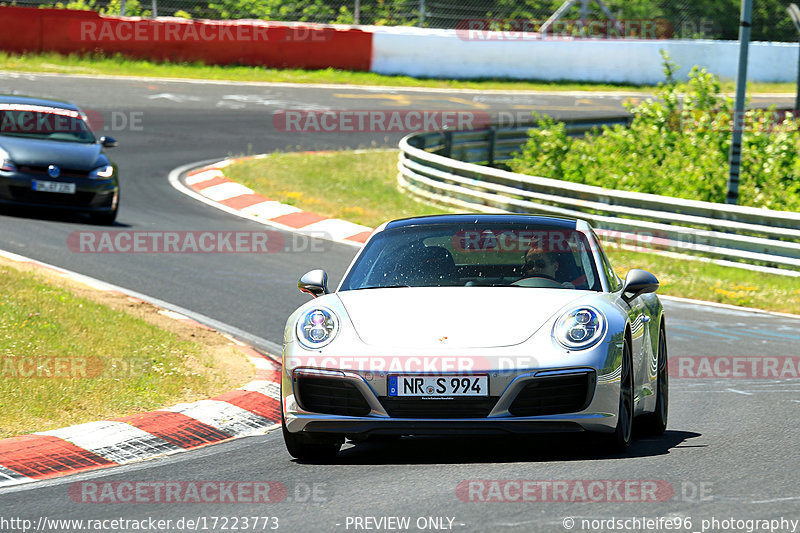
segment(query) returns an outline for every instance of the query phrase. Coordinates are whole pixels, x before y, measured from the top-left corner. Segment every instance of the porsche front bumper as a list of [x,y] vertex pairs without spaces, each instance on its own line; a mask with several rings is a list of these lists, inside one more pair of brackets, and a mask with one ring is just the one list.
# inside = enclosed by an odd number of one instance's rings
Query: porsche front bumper
[[282,383],[282,397],[285,423],[290,432],[313,432],[351,435],[388,434],[479,434],[575,432],[585,431],[612,432],[616,428],[619,402],[619,372],[599,374],[596,369],[587,367],[489,372],[490,396],[478,399],[466,398],[404,399],[387,396],[387,373],[299,368],[284,372]]

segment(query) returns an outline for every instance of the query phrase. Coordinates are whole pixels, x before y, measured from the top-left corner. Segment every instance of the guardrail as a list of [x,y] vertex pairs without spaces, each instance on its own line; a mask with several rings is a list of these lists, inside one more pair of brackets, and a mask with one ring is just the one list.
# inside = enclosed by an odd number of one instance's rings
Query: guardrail
[[[787,274],[800,275],[800,213],[777,211],[615,190],[511,172],[489,166],[508,159],[526,142],[528,126],[467,131],[426,132],[408,135],[400,141],[398,181],[403,188],[420,197],[457,207],[488,212],[539,213],[584,218],[602,233],[620,242],[687,253],[693,253],[764,266],[790,269]],[[573,121],[567,124],[568,133],[579,134],[603,124],[627,123],[627,117],[605,120]]]

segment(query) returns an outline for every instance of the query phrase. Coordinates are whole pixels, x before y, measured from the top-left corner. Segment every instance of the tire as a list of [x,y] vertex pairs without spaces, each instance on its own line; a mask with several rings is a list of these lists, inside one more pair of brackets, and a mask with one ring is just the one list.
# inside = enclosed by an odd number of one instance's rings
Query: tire
[[614,433],[610,435],[605,436],[605,447],[607,451],[614,453],[623,453],[627,451],[632,441],[634,415],[633,388],[633,366],[631,348],[627,339],[624,344],[621,373],[620,378],[620,395],[617,422]]
[[343,443],[343,438],[339,436],[319,435],[304,433],[289,433],[282,415],[282,431],[285,444],[287,450],[292,457],[304,461],[316,462],[321,461],[330,461],[337,455]]
[[118,208],[116,208],[109,212],[94,212],[90,213],[90,218],[93,223],[100,225],[111,225],[115,222],[117,215]]
[[656,436],[662,435],[666,429],[668,418],[669,396],[668,357],[666,338],[664,329],[660,328],[658,345],[657,368],[656,401],[654,412],[642,417],[640,426],[646,434]]

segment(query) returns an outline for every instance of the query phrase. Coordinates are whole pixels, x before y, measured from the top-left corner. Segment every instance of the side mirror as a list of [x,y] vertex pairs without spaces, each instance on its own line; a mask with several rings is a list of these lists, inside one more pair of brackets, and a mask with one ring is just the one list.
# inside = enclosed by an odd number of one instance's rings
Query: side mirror
[[655,292],[659,287],[659,283],[657,279],[654,275],[647,271],[639,269],[632,269],[627,273],[623,288],[623,298],[626,302],[630,302],[635,298],[642,294]]
[[317,269],[308,272],[301,277],[298,283],[298,289],[302,292],[310,294],[315,298],[329,293],[327,286],[327,273],[321,269]]
[[117,147],[118,145],[118,141],[111,137],[102,136],[99,140],[103,147],[108,148]]

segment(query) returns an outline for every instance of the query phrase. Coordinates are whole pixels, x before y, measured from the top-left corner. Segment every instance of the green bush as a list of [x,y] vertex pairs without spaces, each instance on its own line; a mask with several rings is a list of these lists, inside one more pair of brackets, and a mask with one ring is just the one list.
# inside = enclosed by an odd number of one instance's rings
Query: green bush
[[[513,171],[603,187],[721,203],[726,198],[733,111],[733,100],[721,94],[719,80],[704,69],[694,67],[687,82],[676,82],[673,75],[677,68],[663,53],[667,82],[660,84],[656,99],[649,99],[638,105],[625,104],[634,117],[630,126],[604,127],[581,138],[572,138],[567,135],[563,124],[546,117],[538,117],[540,127],[530,131],[528,142],[509,164]],[[772,109],[747,110],[744,119],[742,161],[739,195],[739,205],[794,211],[800,209],[800,121],[789,113],[779,113]]]

